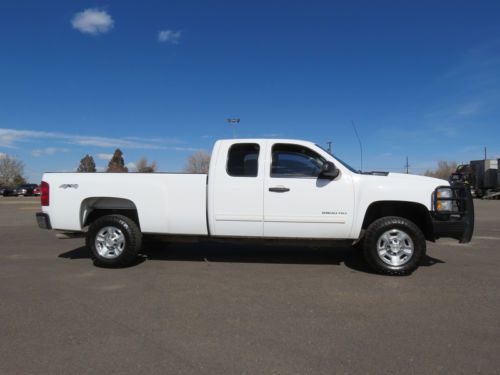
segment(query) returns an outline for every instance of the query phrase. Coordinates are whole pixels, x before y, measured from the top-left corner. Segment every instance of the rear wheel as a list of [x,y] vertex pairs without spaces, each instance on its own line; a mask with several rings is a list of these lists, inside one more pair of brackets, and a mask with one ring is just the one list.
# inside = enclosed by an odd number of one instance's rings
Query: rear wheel
[[419,265],[426,252],[426,239],[420,228],[411,221],[401,217],[390,216],[381,218],[375,221],[368,227],[363,241],[364,255],[369,266],[377,272],[390,275],[407,275],[414,271]]
[[136,259],[138,252],[141,248],[142,239],[142,235],[136,223],[128,217],[121,215],[108,215],[99,218],[91,224],[86,239],[86,244],[90,251],[96,265],[110,267],[123,267],[129,265]]

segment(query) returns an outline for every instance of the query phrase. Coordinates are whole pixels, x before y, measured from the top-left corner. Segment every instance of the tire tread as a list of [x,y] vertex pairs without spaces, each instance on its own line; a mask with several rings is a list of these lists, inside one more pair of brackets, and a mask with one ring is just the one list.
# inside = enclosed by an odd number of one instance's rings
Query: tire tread
[[[369,225],[366,231],[363,243],[363,249],[364,257],[368,265],[375,271],[382,274],[394,276],[403,276],[408,275],[418,268],[421,260],[425,256],[426,250],[426,240],[424,235],[418,226],[408,219],[396,216],[388,216],[377,219]],[[407,230],[414,243],[414,249],[413,258],[407,263],[398,267],[394,267],[384,264],[378,257],[376,253],[376,244],[381,231],[388,227],[398,227]]]
[[[104,267],[115,267],[117,268],[124,267],[131,264],[137,257],[137,255],[142,245],[142,234],[137,224],[127,216],[116,214],[103,216],[97,219],[90,225],[88,233],[86,237],[86,246],[90,251],[91,257],[96,265]],[[126,242],[124,251],[117,259],[104,259],[97,256],[96,254],[94,242],[95,235],[100,228],[107,225],[117,226],[125,231]]]

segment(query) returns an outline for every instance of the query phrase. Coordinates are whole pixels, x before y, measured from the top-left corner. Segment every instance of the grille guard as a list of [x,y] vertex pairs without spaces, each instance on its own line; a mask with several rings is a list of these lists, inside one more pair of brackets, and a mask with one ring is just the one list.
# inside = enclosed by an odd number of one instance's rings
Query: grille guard
[[[432,209],[431,214],[433,218],[435,228],[439,227],[441,228],[446,227],[449,222],[449,227],[461,228],[459,232],[452,237],[459,239],[459,243],[467,243],[471,240],[474,228],[474,206],[472,197],[469,186],[462,183],[455,183],[450,186],[438,186],[434,191],[432,195]],[[457,209],[455,210],[447,211],[437,210],[437,205],[438,201],[452,201]],[[452,190],[452,197],[437,197],[438,189],[448,188]],[[439,236],[439,232],[434,234]],[[457,224],[462,224],[459,226],[455,225]]]

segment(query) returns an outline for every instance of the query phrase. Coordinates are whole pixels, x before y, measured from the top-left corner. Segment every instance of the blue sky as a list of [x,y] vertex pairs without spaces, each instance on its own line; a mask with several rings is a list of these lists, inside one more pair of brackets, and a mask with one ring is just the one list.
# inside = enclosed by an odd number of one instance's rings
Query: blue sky
[[359,169],[359,147],[350,123],[354,120],[364,145],[364,169],[402,171],[408,155],[412,173],[421,173],[439,160],[465,161],[482,158],[485,145],[490,156],[500,156],[500,1],[391,1],[237,1],[2,1],[0,7],[0,151],[25,161],[27,178],[39,182],[42,171],[73,171],[86,153],[92,154],[101,168],[107,166],[107,159],[117,146],[123,150],[126,163],[135,162],[142,156],[157,160],[161,171],[181,171],[187,157],[196,149],[210,149],[215,139],[232,137],[232,130],[225,121],[227,117],[241,117],[236,133],[240,137],[275,137],[309,139],[323,145],[331,139],[335,153]]

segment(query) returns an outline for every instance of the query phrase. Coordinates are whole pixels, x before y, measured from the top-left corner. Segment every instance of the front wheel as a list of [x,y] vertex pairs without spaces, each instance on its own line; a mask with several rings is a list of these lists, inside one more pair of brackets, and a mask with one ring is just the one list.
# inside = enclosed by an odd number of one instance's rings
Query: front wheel
[[86,238],[86,244],[90,251],[96,265],[108,267],[123,267],[129,265],[136,259],[138,252],[141,248],[142,239],[142,235],[136,223],[128,217],[120,215],[106,215],[98,219],[91,224]]
[[420,228],[411,221],[402,217],[391,216],[381,218],[375,221],[367,228],[363,243],[364,256],[369,266],[377,272],[390,275],[407,275],[414,271],[419,265],[426,252],[426,239]]

